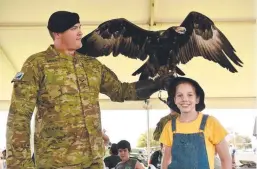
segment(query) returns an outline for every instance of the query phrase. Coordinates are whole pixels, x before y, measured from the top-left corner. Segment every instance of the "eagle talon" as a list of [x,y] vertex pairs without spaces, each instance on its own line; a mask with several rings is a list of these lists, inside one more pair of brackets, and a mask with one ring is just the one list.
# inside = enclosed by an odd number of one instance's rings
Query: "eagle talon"
[[150,76],[150,79],[154,80],[158,78],[159,77],[161,76],[157,73],[156,76],[155,75],[152,79]]

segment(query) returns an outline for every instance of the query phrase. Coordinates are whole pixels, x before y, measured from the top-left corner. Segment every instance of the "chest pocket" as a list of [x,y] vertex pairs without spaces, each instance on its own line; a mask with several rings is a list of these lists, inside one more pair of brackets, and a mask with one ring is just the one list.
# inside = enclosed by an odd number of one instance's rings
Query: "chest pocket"
[[45,77],[44,80],[44,84],[45,92],[47,95],[49,99],[56,99],[66,94],[73,94],[77,92],[76,85],[76,77],[74,73],[74,69],[71,61],[71,63],[67,62],[69,61],[61,60],[57,60],[57,61],[49,63],[45,65],[44,72]]
[[53,66],[52,64],[50,67],[48,64],[46,68],[45,66],[44,74],[45,76],[44,81],[44,85],[47,95],[48,93],[49,99],[57,99],[55,98],[61,95],[61,87],[62,87],[64,83],[65,69],[63,68],[57,67],[57,65]]
[[82,62],[81,65],[85,74],[85,77],[83,78],[86,78],[87,84],[90,89],[91,90],[95,92],[99,92],[100,89],[101,79],[100,69],[99,66],[90,62],[88,63]]
[[62,69],[58,68],[58,70],[50,69],[46,70],[45,73],[45,81],[46,85],[63,85],[64,83],[64,77],[66,76],[65,69]]

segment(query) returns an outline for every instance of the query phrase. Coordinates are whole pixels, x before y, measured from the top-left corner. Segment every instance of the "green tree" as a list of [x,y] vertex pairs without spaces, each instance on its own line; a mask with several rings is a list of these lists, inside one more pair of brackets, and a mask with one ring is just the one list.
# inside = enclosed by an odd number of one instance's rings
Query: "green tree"
[[[147,131],[143,133],[142,133],[139,138],[137,142],[137,147],[147,147]],[[150,127],[149,131],[150,147],[159,146],[160,144],[159,142],[154,140],[153,137],[153,133],[155,129],[151,128]]]

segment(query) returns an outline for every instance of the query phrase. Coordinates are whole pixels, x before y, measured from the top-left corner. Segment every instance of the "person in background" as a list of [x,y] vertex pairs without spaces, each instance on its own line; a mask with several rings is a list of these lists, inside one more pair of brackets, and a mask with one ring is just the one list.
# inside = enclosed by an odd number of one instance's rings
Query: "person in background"
[[3,157],[1,158],[6,159],[6,150],[3,150],[2,153],[2,154]]
[[104,141],[104,145],[107,146],[108,146],[110,142],[110,138],[109,137],[106,133],[106,132],[105,128],[102,132],[102,137]]
[[[170,113],[167,115],[161,118],[157,124],[155,129],[153,133],[153,138],[155,141],[159,141],[159,139],[163,129],[167,122],[171,120],[171,119],[175,114],[175,116],[179,114],[175,112],[171,109],[170,108]],[[168,104],[165,102],[164,102],[164,103]]]
[[2,156],[0,162],[0,169],[7,169],[6,160],[6,150],[4,150],[0,153],[2,153]]
[[141,163],[140,165],[140,163],[137,159],[131,158],[130,157],[131,147],[129,142],[125,140],[121,140],[117,145],[119,156],[121,160],[121,162],[120,162],[116,165],[115,169],[145,169]]
[[121,160],[119,156],[118,155],[118,148],[116,143],[113,143],[110,148],[109,152],[110,156],[106,157],[104,160],[105,166],[109,168],[110,169],[115,168],[115,167]]
[[147,169],[152,169],[153,167],[151,166],[154,166],[154,168],[159,169],[161,169],[162,156],[163,152],[163,145],[164,144],[160,143],[160,150],[155,151],[151,156],[149,162],[149,168]]

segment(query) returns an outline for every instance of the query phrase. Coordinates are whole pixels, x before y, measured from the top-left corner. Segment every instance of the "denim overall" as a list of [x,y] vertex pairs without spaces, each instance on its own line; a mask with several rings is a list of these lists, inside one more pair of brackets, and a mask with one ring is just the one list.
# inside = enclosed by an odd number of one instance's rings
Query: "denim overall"
[[168,169],[209,169],[209,165],[207,153],[205,143],[204,133],[203,133],[206,123],[208,116],[209,115],[203,115],[203,116],[200,127],[200,131],[197,133],[184,134],[182,133],[176,133],[176,117],[172,118],[172,127],[173,137],[172,154],[172,161],[170,165],[169,163]]

